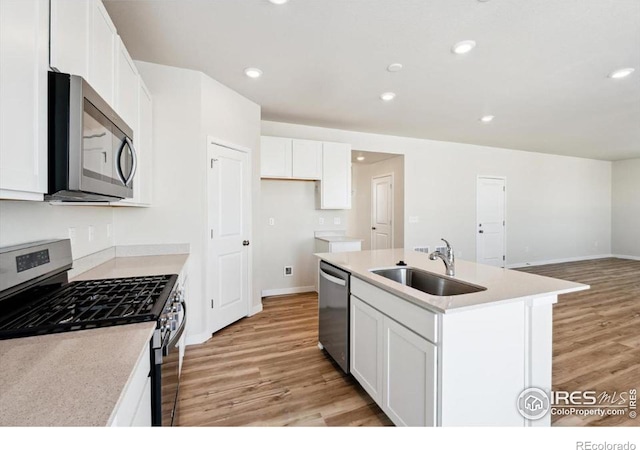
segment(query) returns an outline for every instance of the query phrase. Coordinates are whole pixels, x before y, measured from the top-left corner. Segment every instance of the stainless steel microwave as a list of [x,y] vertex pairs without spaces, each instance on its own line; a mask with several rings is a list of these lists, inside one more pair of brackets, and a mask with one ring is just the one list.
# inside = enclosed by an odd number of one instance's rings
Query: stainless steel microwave
[[133,143],[133,131],[82,77],[49,71],[48,88],[48,191],[47,200],[70,201],[112,201],[133,197],[133,181],[137,167],[137,158]]

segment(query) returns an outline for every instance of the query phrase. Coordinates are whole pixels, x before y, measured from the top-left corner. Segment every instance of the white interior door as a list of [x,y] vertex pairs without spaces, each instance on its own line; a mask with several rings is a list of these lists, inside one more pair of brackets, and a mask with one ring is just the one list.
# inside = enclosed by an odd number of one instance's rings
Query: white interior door
[[386,175],[385,176],[375,177],[372,180],[372,194],[371,247],[372,250],[393,248],[393,175]]
[[506,262],[505,241],[505,212],[506,184],[504,178],[479,177],[477,188],[477,262],[498,267],[505,267]]
[[208,205],[209,227],[208,267],[207,280],[209,288],[209,300],[211,308],[210,329],[214,332],[248,315],[250,294],[248,272],[249,250],[250,178],[249,155],[245,152],[210,143],[208,143]]

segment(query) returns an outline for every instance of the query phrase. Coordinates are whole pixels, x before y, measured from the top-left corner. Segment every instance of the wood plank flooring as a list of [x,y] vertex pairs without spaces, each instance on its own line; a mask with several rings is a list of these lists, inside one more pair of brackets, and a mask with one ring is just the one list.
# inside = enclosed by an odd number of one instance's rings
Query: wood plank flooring
[[[554,306],[553,325],[553,370],[552,381],[553,389],[570,391],[585,390],[620,392],[634,388],[640,390],[640,261],[607,258],[594,260],[532,267],[520,269],[525,272],[589,284],[590,290],[560,296],[558,304]],[[619,417],[577,416],[552,416],[552,424],[556,426],[640,426],[640,418],[633,419],[627,415]]]
[[178,426],[324,426],[393,425],[387,417],[351,377],[344,374],[317,346],[317,295],[313,293],[267,298],[263,301],[263,312],[240,321],[218,332],[207,343],[188,347],[184,359],[180,390]]
[[[183,367],[178,414],[178,426],[314,426],[391,425],[390,421],[351,377],[345,375],[317,347],[317,294],[301,294],[264,299],[264,312],[252,317],[244,319],[218,332],[207,343],[187,348]],[[570,390],[625,391],[631,388],[640,388],[640,261],[620,260],[611,258],[521,269],[522,271],[591,284],[591,290],[562,296],[554,309],[553,390]],[[640,419],[625,417],[569,417],[552,417],[554,426],[611,425],[640,426]]]

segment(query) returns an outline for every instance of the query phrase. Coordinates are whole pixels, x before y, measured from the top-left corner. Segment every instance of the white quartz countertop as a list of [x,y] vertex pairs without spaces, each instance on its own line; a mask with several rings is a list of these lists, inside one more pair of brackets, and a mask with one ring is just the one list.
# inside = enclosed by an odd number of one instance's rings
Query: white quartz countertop
[[361,242],[364,240],[362,239],[353,237],[345,236],[316,236],[316,239],[323,241],[330,242]]
[[118,405],[134,369],[141,358],[150,358],[145,350],[155,328],[156,323],[142,323],[6,340],[0,342],[0,426],[108,426],[113,412]]
[[142,276],[162,275],[169,274],[180,274],[188,258],[189,254],[177,254],[175,255],[141,256],[125,257],[116,257],[87,271],[82,273],[69,281],[75,281]]
[[370,272],[371,269],[394,268],[401,259],[410,267],[414,267],[446,277],[444,264],[441,260],[431,261],[425,253],[401,249],[380,250],[338,253],[318,253],[317,257],[349,272],[354,276],[425,308],[442,313],[446,313],[529,297],[539,297],[547,295],[556,295],[589,289],[588,285],[546,277],[459,260],[455,262],[456,276],[451,278],[487,288],[486,290],[474,293],[451,296],[434,296],[401,284]]

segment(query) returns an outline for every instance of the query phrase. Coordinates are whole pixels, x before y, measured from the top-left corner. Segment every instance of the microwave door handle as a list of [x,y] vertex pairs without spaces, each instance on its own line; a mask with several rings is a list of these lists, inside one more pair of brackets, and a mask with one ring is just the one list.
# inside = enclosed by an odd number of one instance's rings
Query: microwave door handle
[[[131,150],[132,158],[132,168],[129,176],[124,184],[128,186],[130,184],[134,177],[137,171],[138,166],[137,157],[137,153],[133,145],[133,142],[127,137],[125,137],[125,141],[124,142],[128,145]],[[124,143],[123,146],[124,148]]]
[[126,185],[126,181],[124,177],[121,165],[121,157],[123,150],[124,152],[124,147],[126,143],[126,140],[123,140],[117,151],[116,156],[116,162],[115,166],[116,170],[116,173],[121,182],[125,185]]

